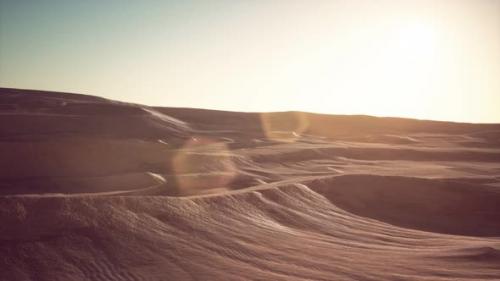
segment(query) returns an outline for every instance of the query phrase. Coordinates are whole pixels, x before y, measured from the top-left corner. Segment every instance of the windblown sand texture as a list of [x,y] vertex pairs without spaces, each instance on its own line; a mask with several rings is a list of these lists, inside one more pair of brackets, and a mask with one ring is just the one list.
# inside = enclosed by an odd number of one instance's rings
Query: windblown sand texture
[[181,108],[163,108],[124,103],[85,95],[2,88],[0,94],[0,281],[117,280],[126,281],[161,280],[500,280],[500,124],[471,124],[360,116],[325,115],[299,112],[247,113]]

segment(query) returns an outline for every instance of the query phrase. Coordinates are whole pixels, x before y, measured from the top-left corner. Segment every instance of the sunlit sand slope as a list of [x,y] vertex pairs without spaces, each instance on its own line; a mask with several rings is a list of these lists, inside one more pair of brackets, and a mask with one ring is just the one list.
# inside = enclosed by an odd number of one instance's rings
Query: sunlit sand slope
[[3,257],[0,266],[3,280],[237,280],[487,280],[497,280],[500,273],[500,243],[498,239],[448,235],[417,231],[398,227],[347,212],[305,185],[296,184],[230,195],[191,199],[160,197],[26,197],[1,199],[1,220],[6,227],[2,232],[0,248]]

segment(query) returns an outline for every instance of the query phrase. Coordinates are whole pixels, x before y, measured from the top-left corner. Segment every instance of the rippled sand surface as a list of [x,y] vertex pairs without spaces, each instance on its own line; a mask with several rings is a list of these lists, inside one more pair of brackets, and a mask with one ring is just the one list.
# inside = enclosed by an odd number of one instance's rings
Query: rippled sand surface
[[359,116],[322,115],[298,112],[264,113],[245,113],[176,108],[160,108],[124,103],[83,95],[8,89],[0,89],[0,280],[12,281],[23,280],[430,280],[500,280],[500,124],[470,124]]

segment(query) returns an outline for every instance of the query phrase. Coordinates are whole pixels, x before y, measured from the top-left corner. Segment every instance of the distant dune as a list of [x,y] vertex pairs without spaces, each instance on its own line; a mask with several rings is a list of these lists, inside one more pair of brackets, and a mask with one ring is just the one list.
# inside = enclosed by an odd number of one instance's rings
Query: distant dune
[[124,103],[86,95],[0,88],[0,281],[61,280],[379,280],[500,280],[500,124],[473,124],[365,116],[328,115],[298,112],[246,113],[184,108],[166,108]]

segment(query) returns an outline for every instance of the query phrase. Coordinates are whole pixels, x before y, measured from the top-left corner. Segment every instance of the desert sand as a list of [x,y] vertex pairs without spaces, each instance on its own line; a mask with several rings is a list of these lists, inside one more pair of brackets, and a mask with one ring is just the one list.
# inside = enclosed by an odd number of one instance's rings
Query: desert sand
[[87,95],[0,88],[0,281],[41,280],[48,281],[93,280],[419,280],[500,280],[500,124],[472,124],[364,116],[326,115],[300,112],[246,113],[184,108],[167,108],[125,103]]

